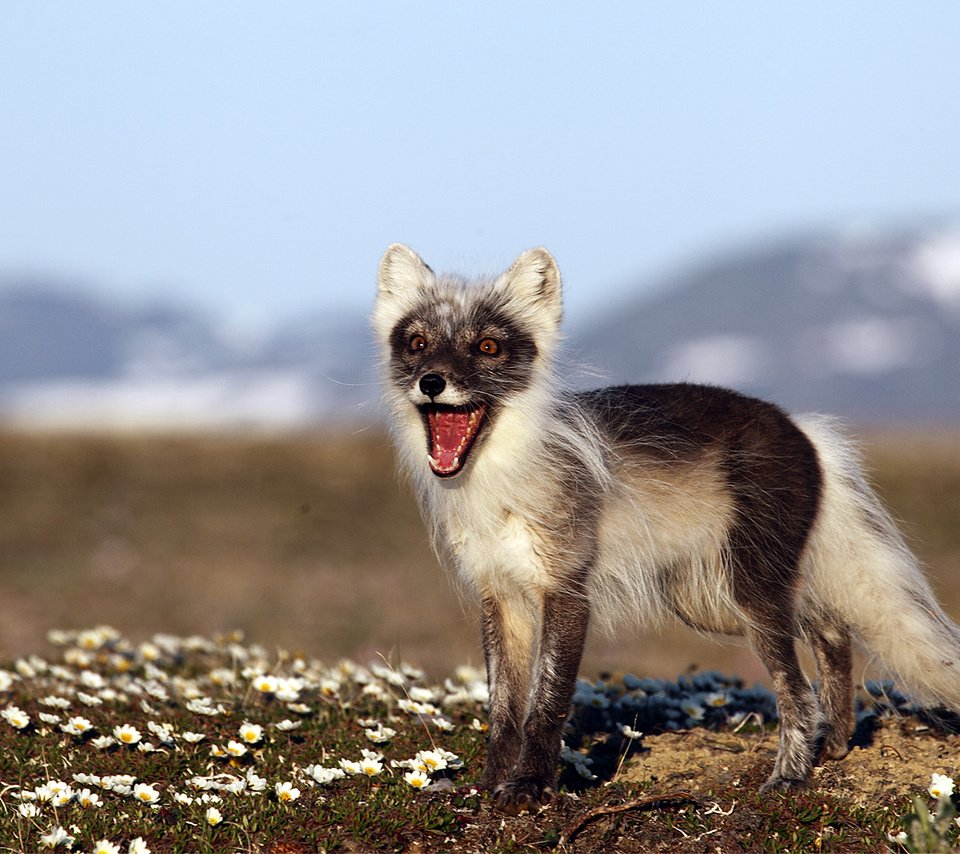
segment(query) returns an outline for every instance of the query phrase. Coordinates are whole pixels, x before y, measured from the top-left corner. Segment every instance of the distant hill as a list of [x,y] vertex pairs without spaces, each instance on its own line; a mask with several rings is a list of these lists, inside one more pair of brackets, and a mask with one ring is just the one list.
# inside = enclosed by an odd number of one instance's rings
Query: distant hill
[[372,383],[369,336],[363,317],[344,322],[321,317],[274,331],[263,339],[246,342],[226,333],[215,320],[181,304],[119,307],[67,283],[45,280],[0,280],[0,421],[21,425],[138,428],[295,428],[352,416],[363,403],[379,396]]
[[960,421],[960,230],[887,234],[803,237],[721,258],[660,284],[656,296],[639,297],[631,304],[614,306],[607,317],[571,337],[578,354],[608,382],[688,380],[728,385],[777,401],[789,409],[830,411],[853,421],[878,424],[916,422],[931,424]]
[[[572,320],[567,332],[572,350],[595,377],[579,384],[687,380],[729,385],[771,399],[793,410],[824,410],[866,424],[960,423],[960,230],[924,229],[911,232],[805,236],[731,254],[647,287],[633,303],[612,303],[607,314],[589,327]],[[307,315],[251,341],[225,333],[216,319],[182,305],[117,306],[70,282],[0,277],[0,421],[28,425],[182,428],[298,428],[334,420],[371,423],[379,416],[373,347],[365,316]]]

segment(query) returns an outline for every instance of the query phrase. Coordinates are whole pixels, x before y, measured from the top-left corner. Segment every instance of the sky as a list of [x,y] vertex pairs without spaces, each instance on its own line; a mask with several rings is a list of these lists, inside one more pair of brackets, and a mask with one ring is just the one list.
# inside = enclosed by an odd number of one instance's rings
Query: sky
[[808,230],[860,228],[960,214],[960,2],[726,2],[722,3],[392,2],[181,2],[7,0],[0,7],[0,278],[37,274],[127,300],[185,299],[243,329],[256,329],[317,312],[368,313],[380,256],[390,242],[407,242],[436,269],[491,275],[531,245],[547,245],[563,270],[568,313],[588,314],[706,256]]

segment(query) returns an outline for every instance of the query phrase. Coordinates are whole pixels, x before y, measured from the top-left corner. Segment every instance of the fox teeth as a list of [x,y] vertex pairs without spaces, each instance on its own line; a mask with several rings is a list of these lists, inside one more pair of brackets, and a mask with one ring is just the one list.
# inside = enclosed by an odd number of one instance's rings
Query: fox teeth
[[[428,453],[427,456],[428,460],[433,466],[437,468],[441,467],[440,461],[431,454]],[[451,463],[451,467],[455,468],[459,466],[460,462],[460,458],[458,454],[453,459]]]

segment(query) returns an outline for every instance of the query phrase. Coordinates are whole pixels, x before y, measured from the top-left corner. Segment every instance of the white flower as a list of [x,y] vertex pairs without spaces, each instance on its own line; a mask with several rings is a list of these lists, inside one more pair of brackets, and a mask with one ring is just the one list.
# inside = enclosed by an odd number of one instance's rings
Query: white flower
[[94,808],[100,806],[100,800],[99,796],[88,788],[85,788],[76,794],[76,800],[79,805],[84,808]]
[[293,721],[286,719],[274,724],[277,729],[283,732],[289,732],[298,729],[303,723],[299,721]]
[[158,723],[150,720],[147,725],[148,730],[159,739],[162,743],[170,745],[175,743],[176,736],[173,726],[167,723]]
[[223,790],[238,796],[241,795],[246,791],[247,785],[247,780],[238,778],[228,783]]
[[181,736],[183,740],[191,744],[195,744],[204,739],[205,735],[201,733],[189,732],[182,732]]
[[275,693],[277,699],[286,702],[296,702],[304,686],[303,680],[294,677],[279,680]]
[[150,805],[158,803],[160,799],[160,793],[151,785],[143,783],[137,783],[133,789],[133,797],[145,804]]
[[341,686],[340,681],[329,678],[325,678],[320,681],[319,686],[320,693],[324,696],[330,698],[335,698],[339,691]]
[[725,706],[729,702],[729,698],[725,693],[719,692],[714,692],[704,695],[704,702],[707,706],[717,708]]
[[25,818],[34,818],[39,815],[40,811],[36,804],[29,802],[24,802],[17,807],[19,814]]
[[275,793],[278,800],[282,802],[291,802],[300,797],[300,790],[293,786],[292,782],[278,782],[275,786]]
[[145,841],[141,837],[137,837],[129,842],[128,854],[151,854],[151,851]]
[[433,702],[435,698],[434,692],[426,688],[415,686],[411,686],[408,691],[408,695],[410,699],[416,702],[422,702],[426,703]]
[[41,843],[43,847],[53,849],[61,846],[65,847],[69,847],[73,845],[74,839],[63,827],[57,826],[41,837]]
[[223,713],[224,709],[222,705],[213,706],[213,701],[209,698],[203,697],[190,700],[187,704],[187,709],[196,714],[210,717],[219,715]]
[[222,822],[223,818],[220,810],[215,807],[211,807],[206,810],[205,817],[207,823],[211,826],[216,826]]
[[361,767],[359,762],[346,759],[340,759],[339,762],[340,767],[346,774],[355,775],[361,773]]
[[10,690],[16,677],[8,671],[0,669],[0,692],[5,692]]
[[64,710],[70,707],[70,701],[58,696],[52,695],[40,699],[38,702],[43,705],[52,708]]
[[113,735],[117,742],[128,745],[136,745],[141,739],[141,734],[136,728],[130,725],[118,725],[113,730]]
[[[389,702],[390,696],[380,683],[370,683],[363,686],[362,693],[365,697],[384,702]],[[409,703],[410,701],[403,699],[399,703]]]
[[94,690],[99,690],[106,686],[106,680],[97,672],[89,670],[84,670],[79,673],[80,682],[85,687]]
[[416,767],[428,774],[443,770],[447,768],[447,759],[437,751],[424,750],[417,753],[415,759]]
[[61,720],[60,716],[48,713],[40,712],[38,716],[43,723],[50,725],[54,725],[59,724]]
[[457,770],[462,769],[464,766],[463,762],[456,754],[441,748],[437,750],[447,764],[447,769]]
[[261,674],[253,678],[252,685],[254,689],[261,693],[268,694],[273,694],[277,691],[279,684],[278,678],[274,676],[265,674]]
[[11,705],[0,711],[0,716],[9,724],[16,729],[22,730],[26,728],[30,725],[30,717],[18,707]]
[[403,778],[408,785],[415,788],[424,788],[429,784],[430,778],[423,770],[414,770],[404,774]]
[[97,842],[92,850],[92,854],[121,854],[121,850],[119,846],[106,839],[104,839]]
[[627,725],[622,724],[618,724],[618,728],[623,736],[624,737],[631,740],[642,738],[643,733],[634,729]]
[[378,744],[386,743],[396,735],[396,730],[378,723],[376,728],[365,729],[366,737],[371,741]]
[[236,741],[232,740],[226,744],[225,752],[232,757],[237,758],[244,756],[247,752],[246,746]]
[[303,769],[305,774],[317,783],[321,785],[329,784],[335,780],[344,778],[346,772],[341,768],[326,768],[319,765],[310,765]]
[[100,696],[93,695],[78,691],[76,696],[83,704],[89,707],[94,707],[102,705],[103,701]]
[[67,789],[55,793],[50,802],[53,807],[56,808],[62,807],[71,802],[73,799],[74,794],[72,789],[68,787]]
[[933,797],[940,799],[949,799],[954,792],[955,785],[954,781],[951,777],[944,775],[935,773],[931,775],[931,783],[928,789],[929,794]]
[[109,748],[116,744],[116,740],[112,736],[106,735],[102,735],[91,740],[90,744],[97,749],[104,750]]
[[362,773],[369,777],[376,776],[380,774],[383,770],[383,766],[382,761],[378,759],[364,758],[360,763],[360,769]]
[[263,729],[261,725],[244,722],[239,729],[239,735],[241,740],[247,744],[257,744],[263,739]]
[[254,793],[260,793],[266,790],[268,781],[264,778],[257,775],[253,769],[248,769],[246,775],[247,788]]
[[132,775],[106,775],[101,778],[100,784],[103,789],[114,792],[121,795],[127,795],[132,794],[136,777]]
[[38,800],[46,802],[51,802],[56,806],[61,806],[68,802],[73,797],[73,790],[66,782],[58,780],[51,780],[33,789]]
[[702,720],[704,716],[704,708],[698,703],[692,700],[688,700],[681,703],[681,708],[686,715],[693,720]]
[[88,732],[92,729],[92,723],[86,718],[80,716],[76,716],[71,718],[65,723],[60,726],[61,730],[65,733],[76,736],[81,736]]
[[411,715],[436,716],[440,714],[440,710],[434,704],[427,702],[419,702],[404,698],[398,701],[398,707],[403,711]]

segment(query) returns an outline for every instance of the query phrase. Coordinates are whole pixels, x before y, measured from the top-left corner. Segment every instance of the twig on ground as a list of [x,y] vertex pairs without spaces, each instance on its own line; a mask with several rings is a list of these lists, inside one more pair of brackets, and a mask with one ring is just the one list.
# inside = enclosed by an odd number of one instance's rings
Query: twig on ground
[[697,805],[701,802],[688,792],[678,792],[671,795],[665,795],[633,800],[617,805],[599,807],[588,811],[566,826],[561,836],[561,844],[569,842],[588,824],[596,819],[604,816],[620,814],[628,811],[678,807],[693,804]]

